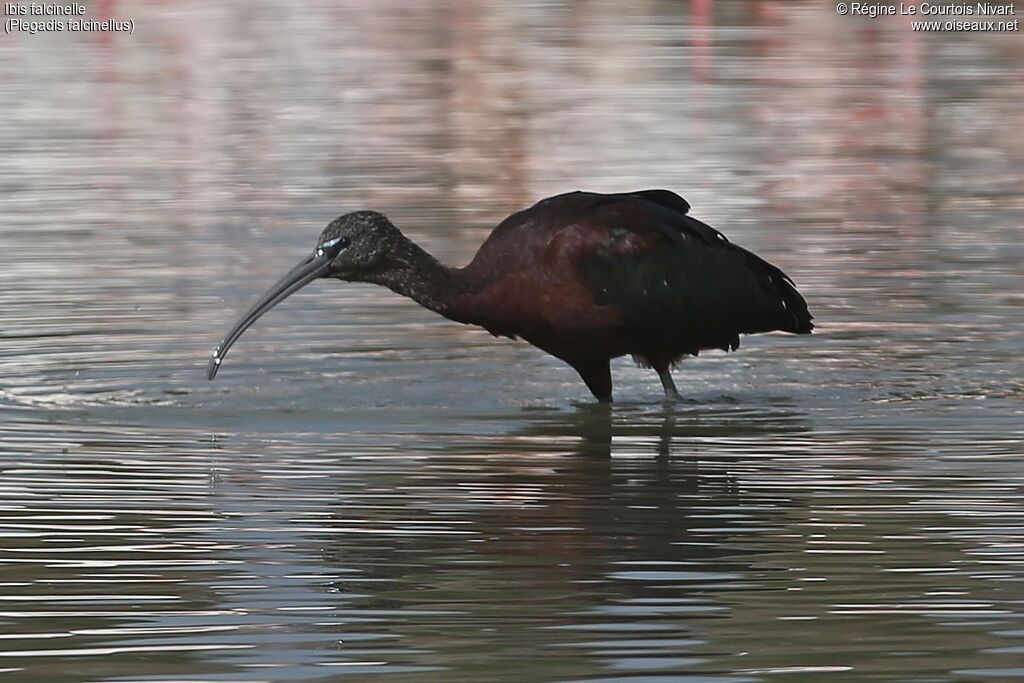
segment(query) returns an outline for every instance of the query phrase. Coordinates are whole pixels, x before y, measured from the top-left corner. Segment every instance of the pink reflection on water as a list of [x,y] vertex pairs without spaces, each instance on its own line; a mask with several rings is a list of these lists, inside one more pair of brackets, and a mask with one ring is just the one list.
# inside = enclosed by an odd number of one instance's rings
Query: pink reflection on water
[[757,124],[767,138],[777,143],[763,147],[765,165],[776,170],[762,185],[766,196],[775,210],[799,216],[804,211],[820,216],[874,218],[885,216],[901,221],[907,213],[917,213],[922,186],[913,180],[922,176],[923,141],[920,114],[922,104],[919,39],[899,22],[876,21],[866,26],[855,25],[788,3],[764,3],[758,20],[771,23],[756,47],[761,64],[753,112]]
[[711,28],[713,24],[713,0],[693,0],[691,14],[692,41],[694,57],[693,74],[695,83],[701,84],[707,81],[711,65],[712,53]]

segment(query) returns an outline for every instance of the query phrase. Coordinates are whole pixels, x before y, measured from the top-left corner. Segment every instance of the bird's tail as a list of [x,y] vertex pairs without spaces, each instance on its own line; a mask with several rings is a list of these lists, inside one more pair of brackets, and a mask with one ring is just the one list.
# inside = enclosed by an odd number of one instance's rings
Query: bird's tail
[[799,293],[791,279],[782,271],[776,267],[762,260],[762,264],[768,272],[770,284],[781,303],[784,310],[783,323],[778,329],[782,331],[798,334],[810,334],[814,327],[812,322],[813,317],[810,313],[804,297]]

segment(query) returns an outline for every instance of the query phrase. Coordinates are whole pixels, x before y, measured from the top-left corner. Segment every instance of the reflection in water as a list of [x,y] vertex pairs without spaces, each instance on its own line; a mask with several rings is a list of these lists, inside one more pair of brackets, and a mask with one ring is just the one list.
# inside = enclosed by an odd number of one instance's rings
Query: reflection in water
[[[60,671],[67,658],[102,655],[111,674],[129,677],[139,653],[166,653],[149,664],[151,676],[272,670],[275,677],[317,677],[323,665],[400,674],[477,670],[539,651],[548,653],[532,665],[539,676],[554,678],[623,671],[714,676],[803,666],[821,672],[869,667],[883,644],[906,649],[904,671],[940,671],[954,662],[979,666],[994,656],[975,645],[949,653],[948,632],[971,632],[979,644],[1012,627],[1016,612],[1002,595],[1019,578],[1010,549],[1019,508],[1005,444],[983,442],[985,471],[947,435],[898,434],[883,430],[832,436],[811,429],[806,417],[787,409],[759,411],[729,405],[684,406],[675,414],[642,405],[533,411],[486,420],[435,424],[436,436],[341,429],[334,435],[309,433],[239,434],[215,442],[192,440],[190,430],[156,432],[19,422],[6,427],[1,525],[5,538],[4,603],[4,656],[42,680]],[[950,507],[949,478],[969,482]],[[922,449],[933,451],[932,465],[914,462]],[[31,463],[17,463],[14,453],[33,451]]]
[[[16,35],[0,42],[0,670],[20,682],[325,680],[378,672],[389,680],[604,679],[764,681],[842,673],[860,680],[1021,679],[1021,445],[1022,157],[1019,35],[910,33],[898,18],[861,21],[809,3],[695,0],[685,4],[431,2],[422,4],[203,2],[99,2],[90,12],[136,20],[135,36]],[[572,370],[534,350],[444,321],[373,286],[313,285],[249,332],[217,386],[202,379],[206,355],[231,314],[305,252],[326,220],[352,208],[375,207],[448,262],[463,264],[498,219],[540,197],[577,188],[613,191],[659,186],[680,190],[702,217],[792,274],[822,322],[812,338],[746,338],[741,352],[686,359],[676,378],[688,401],[666,410],[649,374],[624,361],[613,368],[620,404],[592,406]]]

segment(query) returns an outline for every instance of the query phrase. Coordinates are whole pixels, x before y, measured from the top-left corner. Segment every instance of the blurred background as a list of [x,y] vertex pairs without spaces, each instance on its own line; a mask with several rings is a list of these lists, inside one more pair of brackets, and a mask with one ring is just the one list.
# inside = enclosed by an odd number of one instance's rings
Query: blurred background
[[[1024,40],[1018,32],[913,32],[909,18],[838,16],[833,2],[714,0],[632,2],[101,0],[86,4],[86,19],[133,20],[135,31],[0,35],[0,675],[16,681],[271,681],[383,676],[388,680],[901,681],[1024,679],[1022,402],[1024,367]],[[615,362],[616,406],[600,411],[572,369],[530,347],[452,323],[372,285],[314,284],[260,321],[233,350],[215,384],[204,380],[206,358],[237,314],[310,248],[331,218],[358,208],[378,209],[445,263],[463,265],[502,217],[549,195],[572,190],[621,191],[659,187],[679,192],[700,218],[787,271],[810,302],[816,335],[746,337],[739,352],[687,359],[675,375],[687,402],[666,408],[655,373]]]

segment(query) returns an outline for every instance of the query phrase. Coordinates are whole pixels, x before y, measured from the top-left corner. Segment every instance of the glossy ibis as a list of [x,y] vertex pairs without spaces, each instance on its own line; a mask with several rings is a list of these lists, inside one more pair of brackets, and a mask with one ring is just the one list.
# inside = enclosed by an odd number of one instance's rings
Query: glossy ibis
[[728,241],[721,233],[688,215],[690,206],[682,197],[664,189],[617,194],[574,192],[551,197],[508,218],[495,228],[466,267],[449,269],[401,233],[385,216],[373,211],[358,211],[336,218],[322,231],[315,251],[292,269],[244,314],[218,346],[208,366],[208,378],[213,380],[225,355],[242,333],[269,309],[311,281],[325,277],[383,285],[456,322],[479,325],[495,336],[519,337],[574,367],[598,401],[611,401],[612,389],[609,360],[627,354],[658,373],[668,400],[679,397],[669,370],[684,356],[711,349],[736,350],[740,334],[776,331],[807,334],[813,327],[807,305],[787,275],[754,254]]

